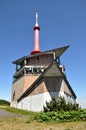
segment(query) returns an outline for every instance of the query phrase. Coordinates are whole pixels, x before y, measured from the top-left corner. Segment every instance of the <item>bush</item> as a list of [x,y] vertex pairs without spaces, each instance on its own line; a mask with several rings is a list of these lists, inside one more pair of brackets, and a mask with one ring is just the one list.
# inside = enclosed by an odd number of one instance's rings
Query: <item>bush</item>
[[79,109],[77,105],[76,104],[68,103],[67,105],[64,97],[59,97],[58,101],[55,97],[52,97],[51,101],[49,102],[46,101],[46,106],[42,107],[44,108],[44,112],[53,111],[65,111],[74,110],[78,110]]
[[46,101],[46,106],[44,106],[44,112],[51,111],[57,111],[58,107],[58,103],[55,97],[52,97],[52,100],[49,102]]
[[57,102],[58,106],[58,110],[61,111],[62,110],[66,110],[66,102],[64,97],[59,97],[58,101]]
[[37,117],[38,121],[42,121],[40,122],[47,121],[51,121],[64,122],[74,121],[78,121],[81,120],[86,121],[86,109],[82,109],[84,110],[73,111],[75,110],[69,111],[60,111],[54,112],[56,111],[49,112],[45,112],[47,113],[43,112],[39,113]]
[[63,122],[67,121],[65,122],[70,121],[77,121],[82,120],[86,121],[86,109],[81,109],[76,105],[78,104],[74,104],[70,103],[66,104],[66,102],[64,98],[63,97],[59,97],[59,98],[57,101],[55,97],[53,97],[50,102],[46,102],[46,106],[44,106],[44,112],[38,114],[38,118],[37,116],[38,121],[54,121]]

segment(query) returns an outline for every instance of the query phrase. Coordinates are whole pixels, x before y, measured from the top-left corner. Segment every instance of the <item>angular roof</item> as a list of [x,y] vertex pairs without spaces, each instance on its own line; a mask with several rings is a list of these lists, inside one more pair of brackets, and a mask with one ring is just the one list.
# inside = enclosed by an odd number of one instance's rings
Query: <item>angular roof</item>
[[45,54],[55,53],[55,59],[56,59],[62,55],[67,49],[69,46],[65,46],[63,47],[54,49],[46,51],[39,53],[31,55],[25,56],[12,62],[14,64],[21,64],[19,63],[23,62],[24,59],[29,58],[36,56],[42,55]]
[[62,73],[61,69],[59,67],[57,62],[55,61],[53,61],[45,71],[42,75],[45,76],[65,76],[64,73]]
[[20,101],[21,99],[29,94],[30,94],[31,90],[32,92],[35,86],[36,85],[42,81],[40,80],[44,77],[49,76],[59,76],[57,77],[61,76],[63,78],[69,89],[72,93],[75,98],[76,98],[76,96],[71,86],[66,78],[65,74],[63,73],[59,67],[58,63],[55,61],[53,61],[45,71],[41,74],[29,88],[20,96],[22,97],[18,97],[20,98],[16,101]]

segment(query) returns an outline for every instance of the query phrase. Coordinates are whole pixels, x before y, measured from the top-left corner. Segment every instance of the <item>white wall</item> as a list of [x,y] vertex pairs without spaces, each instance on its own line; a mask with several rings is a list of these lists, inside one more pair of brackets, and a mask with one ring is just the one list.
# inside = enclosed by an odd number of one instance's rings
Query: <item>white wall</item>
[[44,94],[39,94],[37,95],[30,96],[23,98],[25,99],[21,99],[23,100],[21,101],[17,104],[17,108],[19,108],[31,111],[39,112],[39,111],[43,110]]
[[43,111],[43,105],[46,105],[46,101],[48,101],[48,103],[51,99],[52,96],[53,98],[53,96],[57,98],[60,96],[64,96],[67,102],[75,103],[75,98],[74,100],[71,96],[71,98],[67,96],[67,95],[62,92],[49,92],[51,93],[46,92],[41,94],[40,94],[26,97],[22,99],[19,103],[15,102],[12,102],[11,105],[13,107],[17,107],[18,108],[27,110],[31,111],[40,112],[38,111]]

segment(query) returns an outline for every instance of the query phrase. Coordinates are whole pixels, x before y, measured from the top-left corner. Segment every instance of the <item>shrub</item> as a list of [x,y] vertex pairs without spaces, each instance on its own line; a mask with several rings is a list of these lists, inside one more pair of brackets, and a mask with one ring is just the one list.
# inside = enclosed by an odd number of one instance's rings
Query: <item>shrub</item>
[[57,107],[59,111],[64,110],[66,110],[66,102],[64,97],[59,97],[58,102],[57,100],[58,107]]
[[55,97],[52,97],[52,100],[49,102],[46,101],[46,106],[44,106],[44,110],[45,112],[50,111],[57,111],[58,105],[58,103]]
[[86,121],[86,109],[81,109],[75,104],[70,103],[66,104],[66,102],[64,98],[63,97],[59,97],[59,98],[57,101],[55,97],[53,97],[50,102],[46,102],[46,106],[44,106],[44,112],[39,113],[37,117],[38,121],[53,121],[62,122],[77,121],[82,120]]
[[42,107],[44,108],[44,112],[53,111],[65,111],[74,110],[78,110],[79,109],[77,105],[76,104],[68,103],[67,105],[64,97],[59,97],[58,101],[55,97],[52,97],[51,101],[49,102],[46,101],[46,106]]
[[52,121],[63,122],[76,121],[83,120],[81,121],[86,121],[86,109],[82,109],[84,110],[73,111],[75,110],[69,111],[60,111],[54,112],[56,111],[48,112],[43,112],[39,113],[37,117],[38,121],[42,121],[40,122],[47,121]]

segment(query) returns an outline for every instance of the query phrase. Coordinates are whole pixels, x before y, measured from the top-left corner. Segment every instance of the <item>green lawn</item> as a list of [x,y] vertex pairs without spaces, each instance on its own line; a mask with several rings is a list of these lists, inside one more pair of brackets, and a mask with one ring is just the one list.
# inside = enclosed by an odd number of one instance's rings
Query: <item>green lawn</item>
[[38,115],[38,113],[30,112],[18,109],[7,107],[3,107],[3,109],[4,109],[11,112],[18,114],[18,116],[17,117],[1,118],[0,119],[0,130],[86,130],[86,121],[82,121],[68,122],[61,123],[54,121],[42,122],[38,122],[34,117]]

